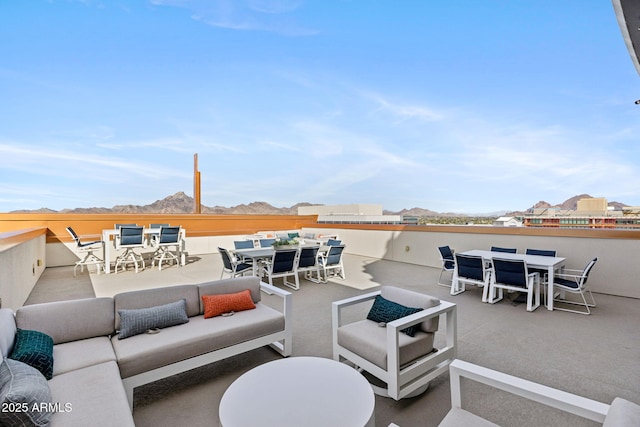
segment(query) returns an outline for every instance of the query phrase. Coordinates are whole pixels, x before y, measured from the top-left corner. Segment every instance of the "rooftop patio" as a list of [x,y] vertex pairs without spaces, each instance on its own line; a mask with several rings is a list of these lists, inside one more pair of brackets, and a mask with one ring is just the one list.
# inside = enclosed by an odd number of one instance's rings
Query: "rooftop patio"
[[[433,295],[458,304],[458,358],[610,404],[616,395],[640,403],[640,333],[637,326],[640,322],[640,306],[637,299],[600,294],[595,295],[598,305],[590,316],[547,310],[543,307],[531,313],[525,311],[525,305],[506,300],[494,305],[481,303],[481,290],[474,287],[457,296],[449,296],[449,289],[436,284],[440,269],[408,263],[352,254],[345,255],[346,280],[331,280],[326,285],[301,280],[301,290],[293,291],[294,307],[293,356],[331,357],[331,302],[375,290],[381,285],[389,284]],[[218,405],[224,391],[241,374],[254,367],[281,357],[269,348],[262,348],[136,389],[134,397],[134,419],[138,426],[172,426],[177,425],[205,426],[218,425]],[[218,253],[202,253],[189,256],[185,266],[159,270],[149,268],[137,274],[132,271],[108,275],[83,272],[74,279],[72,266],[46,268],[26,302],[30,304],[65,299],[112,295],[127,290],[209,281],[219,278],[223,266]],[[596,424],[475,384],[464,384],[465,405],[469,410],[503,426],[530,426],[551,425],[584,426]],[[376,425],[385,426],[392,422],[404,426],[436,426],[450,408],[448,373],[433,381],[428,391],[418,397],[397,401],[376,396]],[[262,295],[269,304],[270,296]]]

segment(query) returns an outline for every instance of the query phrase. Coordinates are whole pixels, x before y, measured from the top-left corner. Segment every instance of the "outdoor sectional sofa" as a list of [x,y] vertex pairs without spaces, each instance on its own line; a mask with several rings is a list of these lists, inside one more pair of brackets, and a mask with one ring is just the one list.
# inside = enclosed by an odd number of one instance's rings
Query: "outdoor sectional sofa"
[[[10,407],[4,403],[0,418],[14,415],[18,418],[27,414],[35,426],[40,421],[38,410],[50,409],[50,426],[133,426],[133,391],[136,387],[269,344],[285,357],[291,354],[292,325],[291,320],[292,297],[290,293],[261,282],[257,277],[241,277],[191,285],[182,285],[121,293],[113,297],[82,299],[24,306],[14,313],[9,309],[0,309],[0,350],[4,359],[0,369],[0,388],[4,394],[11,390],[6,381],[17,381],[24,375],[21,386],[28,384],[33,390],[33,403],[48,396],[51,403],[29,414],[20,413],[33,408],[32,404],[19,406],[15,403]],[[13,371],[20,363],[11,359],[15,339],[24,331],[38,331],[52,338],[53,369],[50,379],[44,383],[44,375]],[[273,308],[261,301],[261,289],[280,298],[281,307]],[[229,305],[237,304],[239,295],[245,298],[244,303],[255,307],[241,307],[228,312]],[[217,310],[224,314],[206,318]],[[19,389],[14,382],[13,391]]]

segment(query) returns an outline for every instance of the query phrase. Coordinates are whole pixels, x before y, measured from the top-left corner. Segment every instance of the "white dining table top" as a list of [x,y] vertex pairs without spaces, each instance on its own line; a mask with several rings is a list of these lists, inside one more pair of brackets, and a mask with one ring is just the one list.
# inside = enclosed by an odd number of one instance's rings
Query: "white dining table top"
[[500,258],[507,259],[524,260],[528,265],[542,267],[551,267],[562,263],[567,259],[563,257],[555,257],[536,255],[531,255],[519,253],[515,253],[496,252],[488,250],[476,250],[463,251],[459,254],[467,255],[480,256],[485,259]]

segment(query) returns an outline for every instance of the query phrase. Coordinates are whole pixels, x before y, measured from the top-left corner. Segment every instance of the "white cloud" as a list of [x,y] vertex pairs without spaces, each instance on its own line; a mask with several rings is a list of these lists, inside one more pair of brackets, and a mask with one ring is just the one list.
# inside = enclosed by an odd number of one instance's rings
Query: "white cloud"
[[308,36],[318,34],[317,30],[302,26],[297,23],[292,15],[304,3],[293,0],[246,0],[242,1],[222,0],[150,0],[151,3],[157,6],[165,6],[185,8],[191,12],[191,18],[211,26],[233,30],[273,32],[288,36]]
[[377,110],[391,115],[402,121],[414,119],[424,121],[439,121],[444,119],[445,115],[442,113],[425,106],[406,103],[396,103],[390,101],[381,95],[370,92],[363,92],[362,94],[368,99],[374,102],[377,106]]

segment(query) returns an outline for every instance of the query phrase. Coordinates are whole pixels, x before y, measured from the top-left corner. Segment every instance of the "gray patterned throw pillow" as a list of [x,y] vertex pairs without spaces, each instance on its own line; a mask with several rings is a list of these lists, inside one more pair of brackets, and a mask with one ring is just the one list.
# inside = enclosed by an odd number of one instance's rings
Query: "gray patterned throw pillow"
[[2,407],[0,414],[0,426],[47,426],[51,418],[50,406],[52,402],[52,398],[48,383],[42,374],[36,369],[22,362],[6,358],[0,365],[0,403]]
[[117,311],[120,316],[120,330],[118,336],[119,339],[123,339],[146,332],[147,330],[164,328],[185,323],[189,321],[186,311],[186,300],[182,299],[178,301],[164,305],[140,309],[122,309]]

